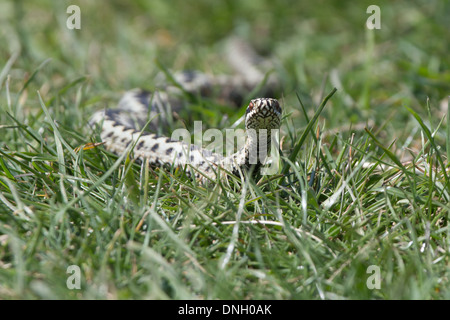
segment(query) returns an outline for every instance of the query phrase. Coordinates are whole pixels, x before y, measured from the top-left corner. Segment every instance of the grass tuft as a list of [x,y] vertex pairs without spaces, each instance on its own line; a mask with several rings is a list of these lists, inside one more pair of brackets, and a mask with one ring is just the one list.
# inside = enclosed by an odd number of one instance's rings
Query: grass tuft
[[[449,62],[445,45],[448,4],[442,1],[414,2],[381,2],[382,29],[369,31],[365,27],[367,2],[349,6],[333,3],[321,6],[261,0],[220,4],[153,1],[137,1],[127,5],[112,3],[107,5],[81,1],[82,29],[70,30],[65,27],[67,3],[8,1],[0,5],[0,87],[0,299],[449,299],[450,190],[449,179],[450,133],[448,106]],[[94,111],[115,105],[123,91],[135,87],[158,88],[158,74],[171,75],[174,70],[197,69],[214,74],[233,73],[222,57],[223,40],[231,32],[241,36],[265,54],[271,55],[276,67],[274,73],[282,79],[282,91],[277,93],[284,110],[280,140],[282,165],[275,175],[244,182],[237,177],[204,186],[193,180],[180,168],[153,168],[110,153],[103,148],[97,131],[86,124]],[[237,109],[197,97],[185,97],[192,103],[171,119],[169,131],[180,126],[193,129],[193,120],[201,120],[205,126],[223,129],[237,126],[245,107]],[[69,289],[70,266],[80,267],[80,289]],[[374,278],[378,269],[380,286],[373,288]]]

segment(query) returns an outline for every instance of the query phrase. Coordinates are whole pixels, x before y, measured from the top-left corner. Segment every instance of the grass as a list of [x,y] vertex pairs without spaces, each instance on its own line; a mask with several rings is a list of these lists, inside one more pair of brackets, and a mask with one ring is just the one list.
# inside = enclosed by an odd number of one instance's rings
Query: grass
[[[320,5],[282,1],[225,1],[213,6],[207,1],[187,2],[137,1],[127,6],[114,2],[103,6],[86,1],[78,1],[82,14],[81,30],[66,29],[68,1],[5,1],[0,8],[0,90],[0,298],[9,299],[449,299],[449,140],[448,97],[450,80],[447,38],[449,5],[442,1],[380,2],[382,28],[371,32],[365,28],[367,1],[345,6],[336,1],[320,1]],[[282,132],[282,161],[278,175],[242,184],[236,179],[205,186],[189,179],[182,170],[148,168],[109,153],[100,146],[83,151],[87,143],[100,141],[98,133],[87,126],[87,120],[94,111],[116,103],[123,91],[137,86],[152,89],[158,85],[156,75],[166,70],[196,69],[217,74],[231,72],[221,57],[222,39],[231,33],[239,34],[276,61],[276,72],[283,80],[283,90],[279,92],[284,108]],[[244,112],[206,100],[199,100],[175,121],[168,130],[181,126],[192,128],[195,119],[213,128],[227,129]],[[81,272],[81,289],[69,290],[67,267],[77,265]],[[379,289],[369,289],[369,266],[379,267],[381,282]]]

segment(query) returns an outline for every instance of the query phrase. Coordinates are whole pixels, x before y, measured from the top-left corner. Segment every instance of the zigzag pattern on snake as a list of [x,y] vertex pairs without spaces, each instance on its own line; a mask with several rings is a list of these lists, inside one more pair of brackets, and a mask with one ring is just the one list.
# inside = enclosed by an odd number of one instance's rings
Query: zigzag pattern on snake
[[[226,157],[194,145],[178,141],[146,131],[141,132],[142,127],[153,118],[148,127],[150,131],[156,131],[156,128],[164,123],[165,117],[170,110],[179,110],[184,107],[183,91],[202,96],[216,96],[223,101],[227,101],[239,105],[247,94],[261,83],[264,79],[265,74],[256,68],[254,62],[262,59],[245,43],[238,39],[233,38],[228,41],[228,55],[233,66],[239,71],[239,75],[229,76],[224,75],[214,76],[191,71],[174,74],[174,78],[177,85],[166,85],[163,90],[152,93],[141,89],[137,89],[126,92],[119,103],[118,108],[99,111],[94,114],[89,122],[91,126],[101,126],[100,136],[107,150],[120,155],[134,146],[133,153],[134,158],[141,161],[147,160],[151,165],[165,165],[184,166],[188,164],[195,168],[196,176],[201,179],[207,178],[215,179],[218,172],[224,170],[237,175],[253,167],[252,174],[258,176],[259,169],[263,164],[266,156],[270,153],[272,129],[279,129],[282,111],[279,102],[272,98],[258,98],[250,101],[245,114],[245,123],[247,135],[245,145],[235,153]],[[264,94],[272,93],[277,81],[269,77],[265,86],[259,91]]]

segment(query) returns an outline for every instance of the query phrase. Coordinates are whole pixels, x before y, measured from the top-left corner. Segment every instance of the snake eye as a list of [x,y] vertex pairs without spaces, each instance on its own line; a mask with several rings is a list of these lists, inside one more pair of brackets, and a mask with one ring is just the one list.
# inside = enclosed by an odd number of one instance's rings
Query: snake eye
[[251,111],[253,109],[254,105],[252,101],[251,101],[248,106],[248,111]]

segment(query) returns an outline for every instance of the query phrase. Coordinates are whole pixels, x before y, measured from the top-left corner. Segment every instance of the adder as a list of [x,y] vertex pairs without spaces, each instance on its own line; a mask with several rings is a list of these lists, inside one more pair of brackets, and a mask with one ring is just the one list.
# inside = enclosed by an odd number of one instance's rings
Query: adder
[[[257,60],[265,62],[245,43],[241,39],[233,38],[227,41],[227,55],[232,66],[238,71],[238,75],[228,76],[224,75],[214,76],[192,71],[178,73],[174,75],[176,85],[170,84],[165,86],[163,90],[152,93],[141,89],[137,89],[126,92],[115,109],[100,110],[94,114],[90,120],[90,125],[101,127],[100,136],[107,150],[119,155],[132,149],[132,155],[136,160],[145,161],[152,165],[167,165],[181,167],[188,165],[193,166],[197,179],[216,179],[219,172],[229,172],[238,176],[246,170],[256,177],[271,148],[271,132],[280,128],[282,110],[278,101],[272,98],[257,98],[250,101],[245,113],[246,141],[243,147],[233,154],[226,157],[222,155],[191,144],[141,130],[149,119],[155,118],[148,126],[149,131],[154,131],[165,122],[165,117],[170,110],[178,110],[186,106],[182,94],[187,92],[204,96],[213,95],[223,100],[239,105],[247,94],[262,83],[266,75],[256,67]],[[260,92],[269,95],[278,84],[274,77],[269,77]]]

